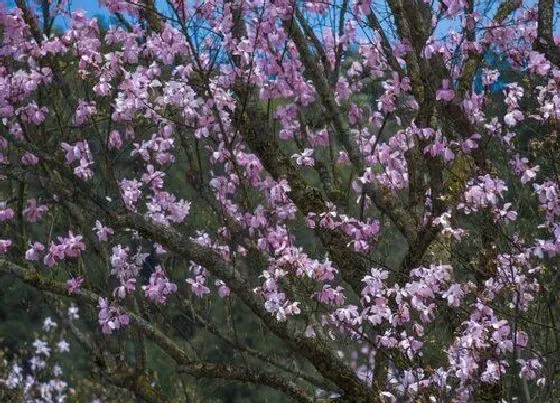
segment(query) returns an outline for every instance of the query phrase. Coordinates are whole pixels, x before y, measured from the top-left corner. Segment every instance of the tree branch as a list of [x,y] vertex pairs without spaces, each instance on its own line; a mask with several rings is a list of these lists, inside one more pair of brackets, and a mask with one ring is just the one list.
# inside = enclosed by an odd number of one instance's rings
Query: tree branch
[[[19,278],[25,283],[38,289],[62,296],[68,296],[67,285],[61,282],[43,277],[37,271],[30,269],[26,269],[3,258],[0,258],[0,272],[12,275]],[[170,339],[158,329],[141,317],[133,313],[128,313],[132,324],[138,327],[145,335],[151,339],[179,363],[190,362],[190,358],[174,341]],[[95,307],[97,306],[100,296],[86,289],[82,288],[78,294],[74,294],[72,297],[88,305]]]
[[[470,91],[472,86],[474,75],[479,68],[483,61],[485,53],[485,51],[476,53],[470,52],[469,55],[469,59],[465,61],[463,68],[463,73],[459,79],[458,88],[459,96],[462,96]],[[507,0],[500,5],[493,20],[493,25],[499,25],[507,18],[518,9],[521,4],[521,0]]]
[[551,62],[560,67],[560,47],[555,43],[553,33],[554,4],[554,0],[538,0],[538,19],[537,38],[534,44],[535,50],[544,53]]
[[[284,29],[289,33],[297,48],[306,71],[314,85],[316,91],[327,113],[326,119],[332,123],[337,140],[343,145],[355,170],[361,175],[363,171],[362,155],[351,135],[348,127],[335,100],[326,78],[315,67],[317,62],[309,50],[304,36],[294,19],[290,21],[284,21]],[[364,189],[377,207],[393,221],[398,229],[409,239],[414,239],[416,230],[414,221],[400,200],[397,196],[384,191],[374,184],[365,184]]]
[[223,280],[230,288],[263,322],[271,331],[293,349],[311,362],[324,377],[331,380],[345,392],[348,397],[363,398],[372,397],[372,392],[353,372],[347,365],[333,353],[327,342],[318,336],[314,338],[306,337],[286,322],[280,322],[265,309],[263,301],[253,291],[247,281],[216,252],[208,248],[203,247],[171,228],[166,228],[149,221],[137,214],[131,213],[111,218],[120,227],[135,229],[142,235],[162,245],[167,249],[176,253],[186,260],[192,260],[204,267],[215,276]]
[[240,381],[246,383],[252,383],[258,385],[262,385],[284,392],[297,402],[311,402],[314,400],[308,396],[305,391],[292,382],[287,380],[272,373],[264,371],[256,371],[244,365],[227,363],[223,364],[219,364],[204,362],[196,362],[181,366],[177,369],[196,378],[207,378]]

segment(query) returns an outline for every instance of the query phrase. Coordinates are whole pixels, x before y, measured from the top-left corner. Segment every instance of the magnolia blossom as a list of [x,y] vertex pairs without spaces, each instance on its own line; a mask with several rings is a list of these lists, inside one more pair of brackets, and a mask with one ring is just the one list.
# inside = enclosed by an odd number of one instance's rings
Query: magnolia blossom
[[442,88],[436,91],[436,100],[450,101],[454,99],[455,95],[454,91],[450,86],[449,80],[443,80],[442,83]]
[[149,280],[149,284],[143,287],[145,294],[148,298],[158,303],[165,303],[169,295],[177,291],[177,286],[173,283],[170,282],[161,266],[156,266]]
[[57,344],[58,351],[61,352],[69,352],[70,350],[70,345],[67,341],[63,340],[60,340]]
[[2,203],[4,206],[2,207],[0,207],[0,222],[11,220],[14,218],[14,213],[13,209],[9,208],[5,208],[5,204],[6,203]]
[[[43,340],[37,339],[33,342],[33,346],[35,347],[35,354],[43,355],[47,357],[50,356],[51,350],[48,346],[48,343]],[[48,321],[49,324],[52,323]]]
[[216,279],[215,285],[218,286],[218,294],[221,298],[225,298],[229,296],[230,294],[230,288],[222,281],[218,279],[217,281]]
[[78,126],[84,125],[91,117],[97,113],[96,103],[95,101],[89,102],[84,101],[80,100],[75,114],[74,121]]
[[117,130],[112,130],[107,141],[108,148],[111,149],[116,149],[118,150],[122,148],[123,144],[120,134]]
[[48,211],[48,205],[37,205],[37,201],[35,199],[27,200],[27,208],[23,210],[23,214],[26,220],[32,223],[36,222],[42,219],[43,215]]
[[37,156],[32,153],[28,152],[26,152],[21,158],[22,165],[23,164],[29,166],[37,165],[38,164],[40,160]]
[[57,324],[53,321],[52,321],[51,317],[46,317],[43,322],[43,330],[46,332],[48,332],[53,328],[57,327]]
[[68,280],[67,281],[68,293],[71,294],[75,294],[79,293],[81,286],[82,285],[84,280],[83,277],[77,276],[79,277],[73,277]]
[[462,10],[465,5],[466,1],[467,0],[443,0],[443,4],[445,5],[446,9],[445,11],[447,15],[451,16],[456,14]]
[[194,278],[190,278],[186,279],[186,281],[191,287],[192,291],[196,296],[201,297],[205,295],[210,293],[210,289],[205,285],[206,279],[207,278],[201,275],[199,275]]
[[75,258],[80,256],[82,252],[86,250],[86,247],[81,235],[74,236],[70,230],[68,237],[58,237],[59,244],[53,243],[52,241],[47,254],[44,256],[43,263],[49,267],[52,267],[61,261],[67,258]]
[[8,239],[0,239],[0,254],[4,254],[11,248],[12,244],[12,240]]
[[296,159],[296,163],[301,166],[314,166],[315,162],[313,155],[314,150],[311,148],[307,148],[300,154],[293,154],[292,157]]
[[26,260],[35,261],[41,260],[40,259],[40,255],[45,249],[44,245],[41,243],[36,241],[32,244],[30,249],[26,250],[25,255]]
[[69,308],[68,309],[68,316],[70,320],[80,319],[79,318],[79,308],[75,305],[71,304]]
[[128,326],[129,322],[129,317],[127,313],[120,311],[122,310],[118,307],[109,303],[107,299],[100,297],[99,300],[99,309],[98,320],[104,334],[111,334],[112,332],[124,327]]
[[111,228],[103,226],[101,222],[97,219],[96,222],[95,227],[91,229],[95,231],[97,236],[100,241],[107,241],[109,237],[109,236],[114,234],[114,232]]

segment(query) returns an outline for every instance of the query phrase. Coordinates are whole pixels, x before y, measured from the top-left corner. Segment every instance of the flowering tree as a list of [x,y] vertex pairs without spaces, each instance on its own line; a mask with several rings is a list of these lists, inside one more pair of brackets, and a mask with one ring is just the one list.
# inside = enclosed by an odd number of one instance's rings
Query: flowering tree
[[[311,401],[317,396],[345,401],[466,401],[557,398],[554,352],[559,348],[556,259],[560,246],[557,120],[560,116],[560,47],[553,33],[554,1],[373,1],[215,0],[205,1],[101,0],[114,19],[109,29],[64,1],[31,4],[18,0],[14,9],[0,8],[0,125],[1,201],[0,271],[65,302],[71,300],[97,313],[80,319],[98,324],[86,334],[74,325],[69,327],[114,384],[149,402],[173,398],[151,380],[147,346],[158,345],[177,375],[265,385],[297,401]],[[221,348],[232,352],[228,361],[214,360],[173,319],[182,314],[197,331],[219,340]],[[117,366],[107,365],[107,343],[117,336],[134,351],[133,356],[121,355]],[[265,350],[246,343],[251,336],[275,341]],[[226,326],[214,319],[227,309]],[[68,27],[58,33],[53,27],[60,21]]]

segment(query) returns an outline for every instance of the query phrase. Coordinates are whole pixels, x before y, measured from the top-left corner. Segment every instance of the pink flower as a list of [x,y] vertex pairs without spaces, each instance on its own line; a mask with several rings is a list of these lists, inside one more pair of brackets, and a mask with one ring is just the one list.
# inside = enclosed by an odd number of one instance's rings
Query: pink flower
[[74,121],[76,125],[80,126],[86,123],[97,111],[96,105],[95,101],[89,102],[84,101],[80,100],[75,114]]
[[539,75],[544,75],[551,69],[551,65],[546,58],[544,54],[532,51],[529,56],[528,68],[533,72]]
[[[9,208],[5,208],[5,203],[0,203],[0,222],[12,220],[14,216],[14,212],[13,209]],[[4,207],[1,206],[4,205]]]
[[112,130],[108,138],[107,143],[109,149],[115,149],[119,150],[122,148],[123,144],[120,134],[117,130]]
[[39,108],[34,100],[26,106],[21,108],[20,108],[15,112],[21,114],[23,121],[29,124],[37,125],[41,125],[45,120],[47,111],[48,113],[48,108],[44,107]]
[[314,166],[315,162],[313,157],[313,151],[315,151],[311,148],[305,148],[302,154],[293,154],[292,157],[296,159],[296,161],[297,165],[304,166]]
[[465,5],[465,0],[443,0],[443,4],[445,5],[446,9],[445,11],[446,15],[450,16],[454,15],[458,13],[462,10]]
[[450,101],[454,99],[455,95],[454,91],[450,86],[449,80],[445,79],[443,80],[442,81],[442,88],[436,91],[436,100]]
[[177,286],[168,279],[165,272],[162,267],[157,265],[149,280],[149,284],[143,287],[146,297],[154,301],[154,302],[162,304],[166,302],[168,296],[176,292]]
[[65,150],[65,155],[66,163],[70,165],[78,162],[79,165],[74,167],[74,174],[79,178],[83,180],[89,180],[93,175],[93,171],[90,169],[93,164],[93,159],[87,140],[83,140],[71,145],[67,143],[61,143],[61,147]]
[[72,258],[79,257],[82,252],[86,250],[86,246],[82,241],[82,236],[78,235],[74,236],[71,230],[68,237],[57,237],[60,244],[56,245],[53,241],[49,247],[49,251],[42,261],[49,267],[52,267],[67,257]]
[[42,253],[45,249],[44,245],[42,243],[38,242],[34,242],[31,248],[26,251],[25,254],[25,259],[27,260],[34,261],[38,261],[40,258],[40,253]]
[[63,246],[65,255],[69,257],[76,257],[80,256],[82,252],[86,250],[86,245],[82,242],[83,236],[79,235],[74,236],[71,230],[69,234],[68,238],[58,238],[61,242],[61,246]]
[[498,362],[489,360],[487,362],[487,367],[485,371],[481,375],[481,381],[489,383],[495,383],[500,380],[502,375],[506,373],[506,370],[509,366],[507,362],[503,361]]
[[121,285],[114,290],[114,296],[117,297],[117,296],[121,299],[125,298],[127,294],[129,294],[133,293],[136,289],[136,278],[129,278],[125,280],[121,277]]
[[228,286],[221,280],[216,280],[215,284],[219,287],[218,290],[218,294],[221,298],[225,298],[229,296],[230,294],[230,290]]
[[442,294],[442,297],[447,299],[448,305],[457,307],[461,305],[462,298],[464,295],[463,291],[460,285],[458,284],[452,284],[447,291]]
[[69,144],[65,143],[61,143],[61,147],[63,148],[66,153],[65,156],[66,162],[67,164],[71,164],[75,161],[80,159],[81,155],[81,149],[79,145],[79,143],[77,143],[73,146]]
[[5,254],[12,245],[12,240],[6,239],[8,240],[2,239],[0,239],[0,254]]
[[521,359],[516,360],[520,364],[520,368],[519,376],[521,379],[532,380],[537,377],[537,373],[542,369],[542,365],[537,359],[527,360]]
[[326,128],[322,128],[324,129],[319,130],[314,133],[311,133],[309,139],[310,144],[315,147],[318,146],[328,146],[329,144],[329,136],[328,131]]
[[98,303],[99,310],[98,317],[98,322],[101,326],[103,334],[111,334],[115,330],[128,325],[130,320],[129,316],[126,312],[122,312],[120,308],[114,305],[110,304],[106,298],[100,297]]
[[328,284],[323,286],[322,291],[316,294],[315,296],[320,303],[326,304],[335,306],[343,304],[346,298],[343,293],[343,288],[339,286],[333,288]]
[[340,151],[337,160],[337,164],[341,165],[345,165],[349,163],[350,161],[348,154],[346,152]]
[[221,298],[225,298],[229,296],[230,294],[230,288],[225,285],[219,286],[218,293]]
[[526,347],[528,343],[529,337],[527,333],[523,331],[517,331],[516,339],[516,343],[518,347]]
[[348,100],[351,94],[350,86],[347,80],[343,78],[341,78],[336,84],[335,96],[337,101]]
[[36,222],[41,220],[43,216],[48,210],[48,205],[37,205],[36,199],[32,199],[27,201],[27,208],[22,212],[26,220],[32,223]]
[[107,241],[109,236],[114,234],[114,232],[111,228],[103,226],[99,220],[96,220],[96,226],[92,229],[95,231],[99,241]]
[[84,281],[83,277],[79,276],[77,277],[73,277],[68,280],[67,281],[68,293],[71,294],[75,294],[79,293],[81,287]]
[[43,262],[46,266],[51,267],[55,266],[58,262],[59,261],[63,260],[65,256],[64,251],[64,247],[61,245],[56,245],[52,242],[47,255],[43,258]]
[[305,332],[305,336],[311,338],[316,336],[316,333],[313,327],[314,326],[308,325],[306,328]]
[[196,296],[201,297],[205,295],[210,293],[210,289],[204,285],[206,278],[203,276],[199,275],[194,278],[195,279],[190,278],[186,279],[186,282],[191,285],[191,288],[193,292]]
[[479,134],[475,133],[469,138],[463,141],[462,139],[461,144],[461,150],[465,153],[469,153],[474,149],[478,148],[478,141],[479,141],[481,137]]
[[33,154],[29,152],[25,152],[21,159],[22,164],[25,165],[31,166],[35,165],[39,163],[39,158]]

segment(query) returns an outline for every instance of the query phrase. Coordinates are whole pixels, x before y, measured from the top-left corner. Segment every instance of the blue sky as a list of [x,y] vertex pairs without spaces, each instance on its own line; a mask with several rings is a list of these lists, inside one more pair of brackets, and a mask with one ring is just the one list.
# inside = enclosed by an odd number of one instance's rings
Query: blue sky
[[[88,15],[93,16],[97,15],[100,16],[109,16],[105,8],[99,6],[99,0],[68,0],[71,10],[84,9]],[[457,20],[449,21],[441,21],[436,32],[441,34],[445,33],[451,26],[458,30],[460,28],[457,24]],[[15,0],[0,0],[0,3],[7,2],[8,8],[15,7]],[[156,5],[160,7],[167,8],[166,0],[155,0]],[[64,22],[61,18],[57,19],[56,24],[62,28],[64,27]],[[533,5],[537,0],[525,0],[524,3],[527,6]],[[489,16],[485,16],[491,18],[497,8],[497,3],[493,8]],[[36,1],[30,1],[27,3],[33,3]],[[558,26],[554,27],[558,29]]]
[[[99,6],[99,0],[69,0],[68,2],[70,5],[72,10],[83,9],[91,16],[96,15],[107,15],[106,9]],[[8,8],[15,7],[15,0],[7,0],[7,2]],[[56,21],[56,25],[61,25],[63,22],[58,19]],[[0,3],[6,1],[6,0],[0,0]]]
[[[76,9],[81,8],[89,12],[87,13],[93,15],[98,14],[106,14],[102,7],[99,7],[99,0],[68,0],[71,5],[72,9]],[[15,0],[7,0],[8,7],[15,7]]]
[[[66,2],[70,5],[70,9],[74,11],[80,9],[85,10],[89,16],[108,16],[108,13],[105,7],[99,6],[99,0],[69,0]],[[7,2],[8,8],[15,7],[15,0],[0,0],[0,3]],[[156,5],[166,7],[166,3],[165,0],[155,0]],[[59,18],[58,18],[55,25],[63,27],[64,22]],[[28,1],[28,5],[29,3],[33,4],[34,1]]]

